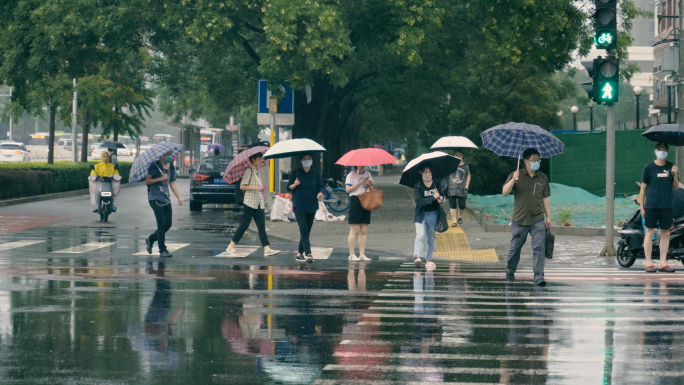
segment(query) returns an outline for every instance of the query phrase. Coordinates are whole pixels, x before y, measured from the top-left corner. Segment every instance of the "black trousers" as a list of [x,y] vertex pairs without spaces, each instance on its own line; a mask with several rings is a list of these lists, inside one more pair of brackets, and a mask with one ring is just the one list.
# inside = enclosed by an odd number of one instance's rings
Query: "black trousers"
[[315,213],[311,213],[295,212],[296,219],[299,227],[300,233],[300,239],[298,252],[301,254],[311,255],[310,237],[310,233],[312,228],[315,217]]
[[149,236],[150,243],[158,242],[160,252],[167,250],[165,243],[165,234],[172,226],[172,203],[164,204],[159,200],[148,201],[153,210],[157,224],[157,230]]
[[265,213],[263,208],[255,209],[246,205],[243,205],[243,209],[244,213],[239,226],[236,231],[232,239],[233,242],[238,244],[250,224],[253,218],[257,227],[261,244],[264,247],[269,245],[269,243],[265,228]]

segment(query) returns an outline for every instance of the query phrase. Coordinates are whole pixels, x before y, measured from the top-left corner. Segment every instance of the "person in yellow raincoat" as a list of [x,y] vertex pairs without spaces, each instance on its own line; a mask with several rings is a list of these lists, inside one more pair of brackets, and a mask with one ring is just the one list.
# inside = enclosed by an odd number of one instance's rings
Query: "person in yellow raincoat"
[[[110,156],[109,152],[105,150],[101,154],[101,162],[95,165],[91,170],[91,179],[94,180],[97,176],[102,177],[110,177],[114,175],[120,175],[116,167],[113,163],[110,163]],[[113,206],[113,212],[116,212],[116,206]],[[92,212],[97,212],[98,208],[97,208]],[[94,179],[92,176],[96,176]]]
[[114,175],[120,175],[114,164],[110,163],[110,155],[108,151],[103,151],[101,154],[101,162],[95,165],[93,171],[92,169],[90,175],[96,175],[102,177],[108,177]]

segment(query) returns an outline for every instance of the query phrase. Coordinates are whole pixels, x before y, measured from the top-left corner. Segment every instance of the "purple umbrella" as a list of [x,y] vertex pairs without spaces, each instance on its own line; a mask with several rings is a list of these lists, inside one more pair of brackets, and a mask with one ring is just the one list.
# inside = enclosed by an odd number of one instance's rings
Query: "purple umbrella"
[[220,150],[224,150],[226,148],[222,145],[217,143],[213,143],[211,144],[210,144],[206,147],[210,150],[214,150],[216,149]]

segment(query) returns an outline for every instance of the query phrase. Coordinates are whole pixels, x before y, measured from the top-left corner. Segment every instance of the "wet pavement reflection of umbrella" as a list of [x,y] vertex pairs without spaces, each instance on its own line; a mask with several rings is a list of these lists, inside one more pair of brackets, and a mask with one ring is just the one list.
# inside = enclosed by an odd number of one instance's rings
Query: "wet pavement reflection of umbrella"
[[449,150],[453,150],[465,148],[472,148],[477,149],[477,147],[471,140],[466,137],[462,136],[447,136],[441,138],[434,143],[431,147],[432,150],[442,150],[440,151]]
[[291,157],[307,153],[320,152],[327,151],[324,147],[312,140],[303,138],[305,139],[294,139],[282,141],[275,144],[264,154],[264,159],[271,159]]
[[[226,168],[223,179],[228,183],[231,184],[241,179],[245,171],[251,164],[249,157],[255,154],[259,153],[263,154],[270,149],[269,147],[263,146],[258,146],[247,149],[239,154],[230,162]],[[263,162],[261,167],[264,167],[269,163]]]
[[680,124],[660,124],[650,128],[641,135],[652,141],[658,143],[663,142],[675,146],[684,146],[684,125]]
[[456,171],[461,161],[459,158],[452,156],[440,151],[436,151],[430,153],[424,154],[408,163],[403,172],[399,184],[413,188],[416,183],[421,180],[422,175],[421,175],[419,170],[421,164],[428,164],[432,173],[433,180],[436,181],[445,177]]
[[169,152],[175,155],[181,152],[183,148],[183,145],[175,143],[170,143],[160,143],[152,146],[135,159],[129,174],[129,183],[137,182],[145,178],[152,163],[161,158],[161,156]]
[[397,159],[386,151],[378,148],[364,148],[362,149],[352,150],[341,157],[335,164],[346,166],[372,166],[395,163]]

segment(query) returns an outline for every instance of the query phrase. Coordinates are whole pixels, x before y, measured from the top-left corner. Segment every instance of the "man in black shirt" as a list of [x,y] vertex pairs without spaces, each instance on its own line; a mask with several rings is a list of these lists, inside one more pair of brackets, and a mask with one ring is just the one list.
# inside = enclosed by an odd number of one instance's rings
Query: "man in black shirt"
[[656,227],[660,227],[660,271],[672,273],[676,271],[667,264],[667,254],[669,243],[670,229],[672,225],[674,209],[673,200],[673,190],[678,189],[679,179],[677,166],[666,160],[669,149],[667,143],[658,143],[655,150],[656,160],[645,165],[643,170],[640,194],[640,205],[641,213],[647,231],[644,240],[644,249],[646,260],[646,272],[656,272],[657,270],[652,262],[652,242]]

